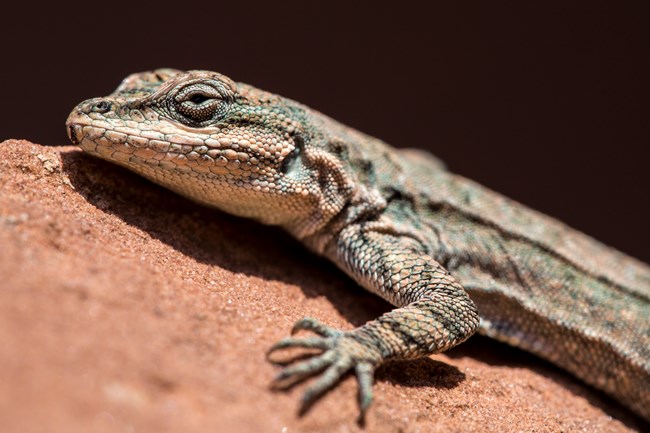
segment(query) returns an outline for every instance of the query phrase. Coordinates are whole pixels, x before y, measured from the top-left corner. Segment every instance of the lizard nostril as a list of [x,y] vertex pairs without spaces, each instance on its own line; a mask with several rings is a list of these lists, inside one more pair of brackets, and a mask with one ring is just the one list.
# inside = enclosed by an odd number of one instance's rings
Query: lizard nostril
[[92,108],[91,108],[93,112],[104,113],[108,112],[111,108],[111,103],[108,102],[104,100],[101,100],[93,105]]

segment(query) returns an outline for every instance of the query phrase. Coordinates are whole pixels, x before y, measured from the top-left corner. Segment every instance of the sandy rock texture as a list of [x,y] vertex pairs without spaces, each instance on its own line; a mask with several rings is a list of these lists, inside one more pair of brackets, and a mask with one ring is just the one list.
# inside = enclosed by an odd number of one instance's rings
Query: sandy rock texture
[[359,288],[333,266],[308,252],[282,232],[196,205],[111,164],[90,157],[73,147],[46,147],[19,140],[0,142],[0,428],[4,432],[399,432],[630,432],[644,429],[641,421],[606,397],[535,357],[477,336],[455,350],[418,361],[390,364],[378,372],[373,405],[364,428],[356,424],[356,382],[351,376],[322,399],[305,417],[297,417],[297,403],[303,384],[286,393],[270,391],[269,382],[278,370],[264,359],[267,347],[288,334],[295,320],[311,315],[339,328],[350,329],[390,309],[389,305]]

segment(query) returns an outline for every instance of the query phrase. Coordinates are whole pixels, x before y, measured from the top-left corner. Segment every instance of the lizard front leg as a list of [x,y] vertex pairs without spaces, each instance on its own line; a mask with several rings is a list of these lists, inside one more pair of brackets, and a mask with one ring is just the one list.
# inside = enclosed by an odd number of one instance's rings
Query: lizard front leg
[[479,317],[475,306],[463,289],[447,271],[429,255],[421,244],[411,237],[397,234],[379,222],[368,222],[347,226],[332,242],[325,253],[361,285],[399,307],[351,331],[339,331],[326,326],[311,318],[303,319],[296,323],[292,331],[309,330],[319,335],[307,338],[288,338],[280,341],[270,349],[269,354],[280,349],[295,347],[318,349],[323,352],[310,359],[296,363],[282,370],[275,380],[275,384],[293,383],[322,372],[316,382],[308,388],[302,399],[302,412],[351,370],[355,371],[359,384],[359,401],[362,420],[372,400],[372,382],[376,367],[388,360],[419,358],[446,350],[464,341],[475,332],[479,323]]

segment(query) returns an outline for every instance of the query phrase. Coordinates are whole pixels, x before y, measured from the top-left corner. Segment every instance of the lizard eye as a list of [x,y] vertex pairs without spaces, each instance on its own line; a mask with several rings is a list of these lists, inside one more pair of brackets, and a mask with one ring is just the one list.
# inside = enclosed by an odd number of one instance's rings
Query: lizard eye
[[228,98],[217,88],[206,83],[195,83],[184,87],[175,94],[172,100],[172,105],[173,111],[180,115],[179,120],[189,122],[193,124],[205,124],[210,122],[219,120],[224,117],[228,110],[229,102]]
[[189,100],[191,102],[194,104],[201,104],[209,99],[211,99],[207,96],[202,94],[198,94],[198,93],[190,97]]

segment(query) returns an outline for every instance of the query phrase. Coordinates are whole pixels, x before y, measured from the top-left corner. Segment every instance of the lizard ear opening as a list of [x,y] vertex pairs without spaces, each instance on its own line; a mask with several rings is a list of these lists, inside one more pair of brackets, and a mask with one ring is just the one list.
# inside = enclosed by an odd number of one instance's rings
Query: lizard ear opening
[[281,173],[288,177],[296,179],[306,176],[306,170],[303,159],[303,142],[301,137],[294,137],[295,147],[284,159],[280,168]]
[[309,163],[319,168],[316,171],[316,180],[320,187],[320,218],[324,221],[328,221],[342,209],[351,196],[354,187],[339,159],[330,153],[319,149],[310,149],[308,157]]

